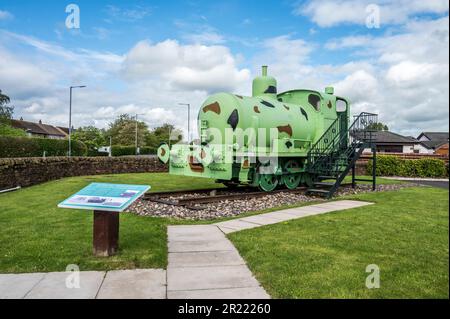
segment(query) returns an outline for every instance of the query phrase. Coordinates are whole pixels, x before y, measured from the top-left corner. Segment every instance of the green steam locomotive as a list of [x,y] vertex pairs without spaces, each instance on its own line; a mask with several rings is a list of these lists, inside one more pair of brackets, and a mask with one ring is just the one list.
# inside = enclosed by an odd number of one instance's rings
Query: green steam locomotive
[[[256,77],[253,81],[251,97],[227,93],[220,93],[210,96],[200,108],[198,116],[199,142],[195,144],[175,144],[170,148],[166,143],[160,146],[157,153],[160,160],[168,164],[170,174],[210,178],[229,187],[233,187],[243,184],[259,187],[262,191],[271,191],[280,186],[293,189],[302,184],[312,185],[318,178],[319,172],[312,172],[307,169],[311,149],[329,130],[340,130],[334,134],[348,134],[349,115],[350,110],[348,99],[334,95],[333,87],[327,87],[324,92],[304,89],[298,89],[277,93],[277,80],[267,74],[267,66],[262,66],[262,76]],[[339,126],[330,127],[339,120]]]

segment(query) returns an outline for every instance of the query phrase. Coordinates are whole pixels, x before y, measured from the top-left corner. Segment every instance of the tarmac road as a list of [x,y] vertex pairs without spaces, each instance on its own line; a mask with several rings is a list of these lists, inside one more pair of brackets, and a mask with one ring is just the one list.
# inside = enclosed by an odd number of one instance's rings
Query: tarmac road
[[435,187],[446,189],[449,189],[449,181],[424,181],[414,180],[410,180],[410,181],[421,185],[425,185]]

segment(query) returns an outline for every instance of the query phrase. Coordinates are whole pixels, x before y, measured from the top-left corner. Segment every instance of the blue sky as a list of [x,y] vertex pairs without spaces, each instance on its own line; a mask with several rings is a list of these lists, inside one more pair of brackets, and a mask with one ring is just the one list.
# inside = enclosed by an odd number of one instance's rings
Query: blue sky
[[[2,0],[3,11],[14,12],[14,18],[0,26],[12,32],[29,35],[49,42],[63,42],[67,49],[76,49],[82,47],[86,49],[124,54],[137,42],[143,39],[149,39],[155,43],[167,39],[178,39],[183,43],[191,42],[189,35],[206,32],[219,35],[224,39],[216,43],[226,43],[233,53],[250,56],[258,52],[257,43],[263,39],[287,34],[304,38],[319,43],[331,38],[352,34],[364,34],[368,29],[364,26],[341,26],[331,29],[320,29],[306,17],[292,14],[298,1],[177,1],[127,1],[125,7],[123,1],[94,1],[82,0],[74,2],[81,8],[81,26],[79,30],[70,31],[63,25],[66,18],[65,7],[72,2],[60,1],[14,1]],[[346,54],[330,54],[326,52],[319,52],[313,62],[320,63],[349,61]],[[372,29],[371,33],[376,34],[380,33],[380,29]]]
[[[448,130],[448,70],[448,37],[448,1],[365,0],[283,1],[73,1],[80,9],[80,29],[69,29],[65,26],[67,1],[18,1],[0,0],[0,60],[0,89],[11,96],[18,117],[64,125],[67,120],[67,85],[82,83],[89,87],[77,93],[78,105],[74,114],[75,125],[95,125],[103,127],[120,113],[144,113],[142,117],[151,127],[169,121],[182,128],[186,127],[185,119],[179,115],[178,102],[191,102],[195,112],[209,94],[222,90],[249,94],[252,77],[258,73],[261,64],[268,64],[270,73],[276,76],[281,89],[305,87],[321,90],[326,85],[335,85],[337,93],[352,99],[354,111],[378,111],[382,119],[395,131],[415,135],[422,130]],[[376,4],[380,14],[380,28],[368,28],[366,24],[369,4]]]

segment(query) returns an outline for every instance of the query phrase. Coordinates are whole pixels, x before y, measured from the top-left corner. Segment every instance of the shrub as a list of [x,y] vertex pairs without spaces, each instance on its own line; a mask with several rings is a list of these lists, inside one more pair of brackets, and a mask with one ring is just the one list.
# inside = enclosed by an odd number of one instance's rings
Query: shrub
[[[0,136],[0,158],[29,157],[42,157],[45,150],[45,155],[50,157],[53,156],[66,156],[68,152],[68,140],[22,137]],[[76,141],[72,141],[72,156],[85,156],[87,152],[87,148],[84,143]]]
[[[448,171],[445,162],[441,160],[432,158],[414,159],[409,160],[387,155],[378,155],[377,159],[376,176],[391,176],[414,177],[443,177],[448,176]],[[367,167],[367,173],[371,176],[372,168],[372,160],[369,160]]]
[[[123,156],[136,155],[136,148],[137,147],[133,146],[114,145],[113,147],[112,145],[112,156]],[[156,154],[156,149],[152,147],[151,147],[143,146],[145,147],[140,147],[140,155],[147,155]]]
[[24,130],[14,128],[11,126],[5,123],[0,123],[0,136],[12,136],[23,137],[27,136]]

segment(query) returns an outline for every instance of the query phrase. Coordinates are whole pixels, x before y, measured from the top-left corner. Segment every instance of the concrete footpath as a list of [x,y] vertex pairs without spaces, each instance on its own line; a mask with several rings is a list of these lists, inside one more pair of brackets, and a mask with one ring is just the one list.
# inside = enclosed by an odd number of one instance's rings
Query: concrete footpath
[[270,297],[255,278],[238,252],[224,234],[310,216],[370,205],[368,202],[343,200],[289,209],[263,214],[235,219],[210,225],[176,226],[168,226],[168,264],[167,271],[163,269],[146,269],[103,271],[62,272],[19,274],[0,274],[0,298],[29,299],[104,299],[162,299],[166,298],[187,299],[264,299]]

